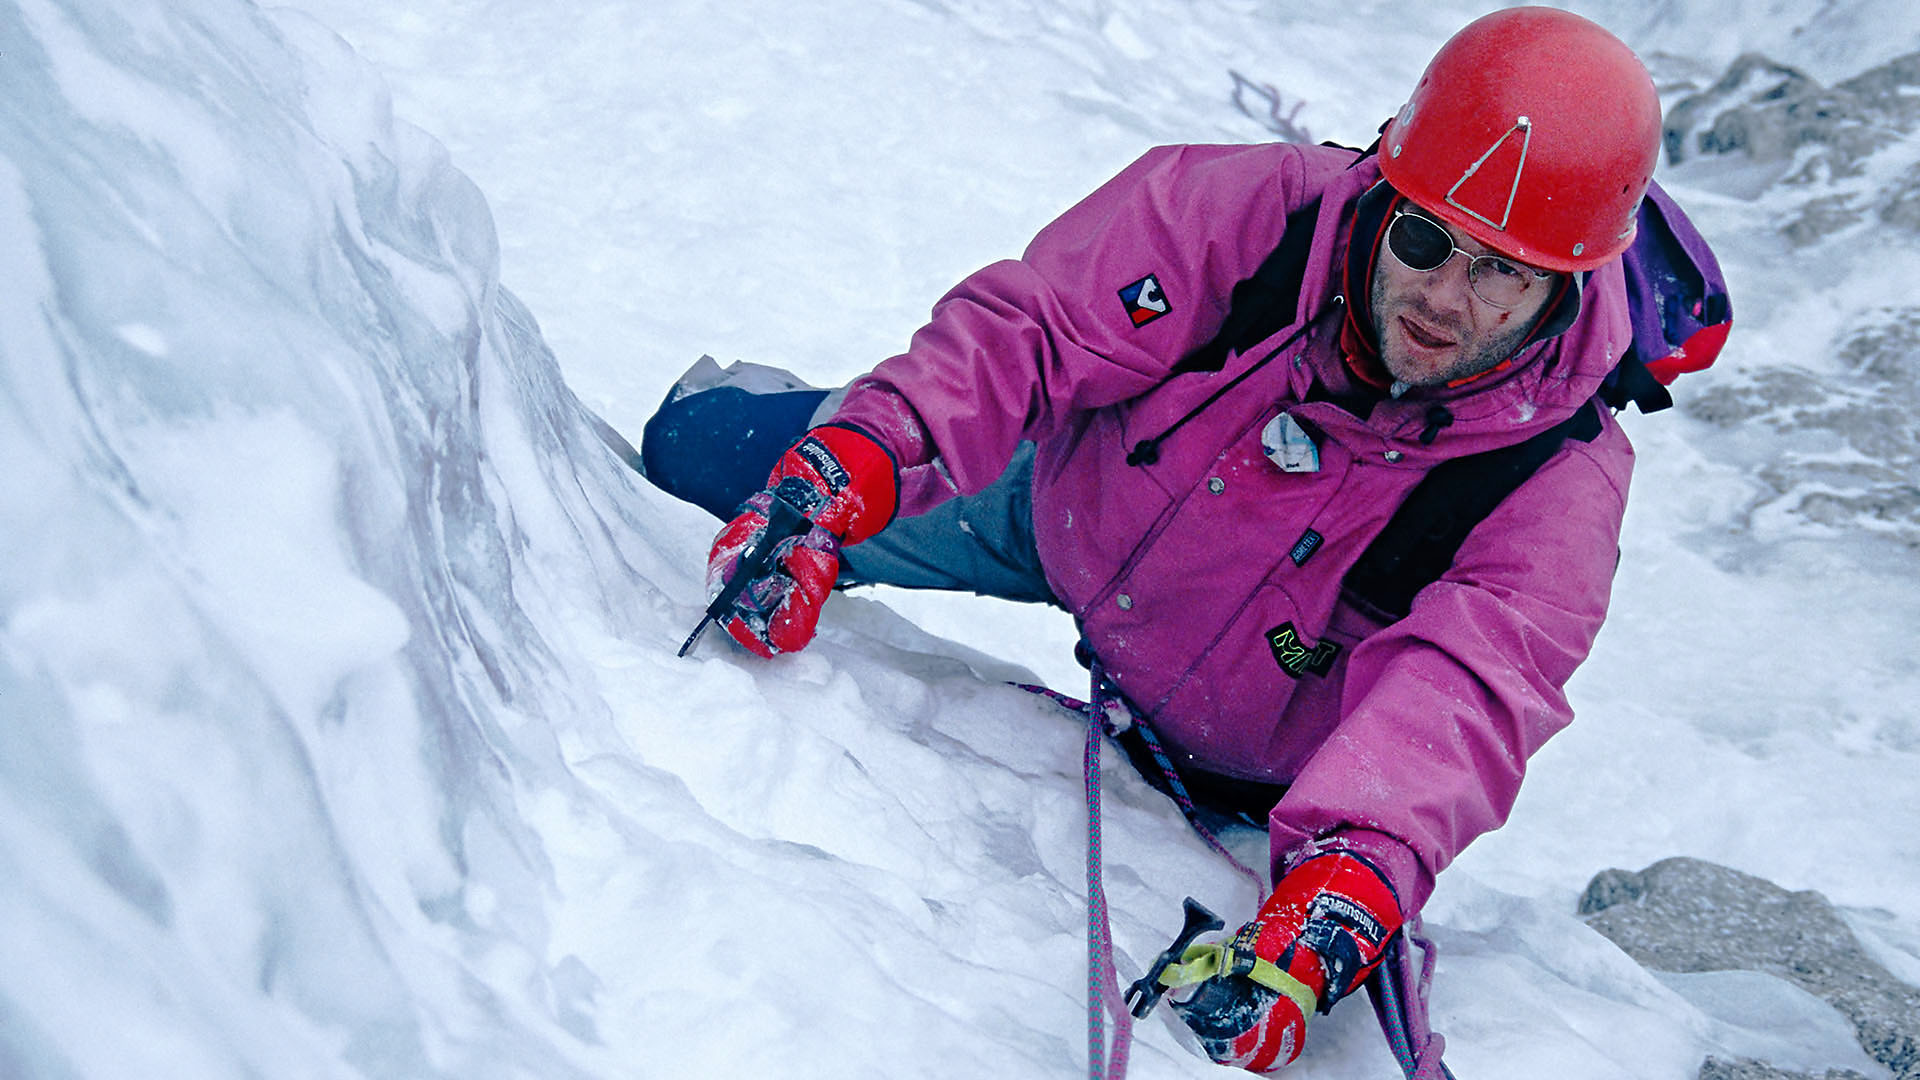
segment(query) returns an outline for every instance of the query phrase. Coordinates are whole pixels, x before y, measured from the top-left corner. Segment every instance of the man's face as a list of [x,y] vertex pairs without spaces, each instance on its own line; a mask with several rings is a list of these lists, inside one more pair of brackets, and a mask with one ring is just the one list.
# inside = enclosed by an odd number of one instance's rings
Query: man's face
[[[1384,366],[1397,381],[1412,386],[1437,386],[1484,372],[1511,356],[1528,336],[1556,289],[1557,282],[1531,267],[1505,258],[1441,223],[1439,219],[1409,201],[1402,206],[1406,213],[1423,217],[1445,233],[1459,250],[1447,252],[1445,263],[1425,272],[1412,269],[1396,255],[1392,234],[1374,269],[1370,295],[1374,328]],[[1481,292],[1502,295],[1493,285],[1492,278],[1517,269],[1526,284],[1510,307],[1497,306],[1482,297]],[[1480,260],[1478,268],[1473,267],[1475,257],[1494,254],[1500,261]],[[1424,227],[1411,222],[1392,226],[1412,231]],[[1479,293],[1472,287],[1471,274],[1482,276]]]

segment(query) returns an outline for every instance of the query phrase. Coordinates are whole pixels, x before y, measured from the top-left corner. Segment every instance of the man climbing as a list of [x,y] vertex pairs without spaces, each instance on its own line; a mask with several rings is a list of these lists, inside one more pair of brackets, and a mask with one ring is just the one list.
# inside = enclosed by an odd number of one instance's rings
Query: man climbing
[[[1089,652],[1198,796],[1266,820],[1276,891],[1232,942],[1242,960],[1175,1005],[1215,1060],[1267,1072],[1298,1056],[1308,1018],[1359,986],[1445,866],[1476,836],[1504,824],[1529,756],[1572,718],[1564,688],[1605,617],[1633,451],[1597,394],[1632,337],[1622,263],[1656,160],[1662,120],[1650,76],[1626,46],[1596,24],[1557,9],[1516,7],[1477,20],[1446,43],[1369,152],[1286,144],[1154,149],[1037,234],[1023,257],[982,268],[943,297],[907,349],[832,397],[751,367],[696,367],[648,426],[641,456],[650,479],[728,520],[711,550],[709,588],[738,590],[719,620],[735,641],[764,657],[805,647],[835,581],[950,588],[1056,604],[1076,617]],[[1518,444],[1557,427],[1573,432],[1469,533],[1441,572],[1400,608],[1352,588],[1356,564],[1420,481],[1442,464]],[[750,581],[740,571],[772,524],[793,535]],[[1268,331],[1247,310],[1280,297]]]

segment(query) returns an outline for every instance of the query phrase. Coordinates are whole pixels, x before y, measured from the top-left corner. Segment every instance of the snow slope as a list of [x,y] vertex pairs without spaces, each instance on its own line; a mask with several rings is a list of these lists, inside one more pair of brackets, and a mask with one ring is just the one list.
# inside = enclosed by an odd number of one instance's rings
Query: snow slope
[[[761,664],[713,642],[674,658],[702,603],[697,573],[712,524],[631,477],[592,437],[581,401],[630,431],[699,352],[787,364],[824,383],[847,378],[898,347],[953,278],[997,256],[1154,141],[1260,139],[1279,116],[1317,137],[1362,141],[1470,6],[1347,4],[890,0],[836,13],[768,3],[372,4],[7,0],[0,27],[0,723],[0,1077],[534,1077],[1066,1075],[1083,1068],[1080,732],[1072,718],[1000,683],[1032,670],[1072,691],[1068,628],[1029,609],[842,596],[807,654]],[[1792,446],[1680,412],[1633,423],[1642,457],[1612,621],[1574,687],[1582,720],[1540,754],[1513,820],[1445,874],[1428,916],[1443,953],[1434,1009],[1461,1077],[1689,1077],[1707,1052],[1874,1073],[1825,1008],[1769,979],[1659,980],[1572,916],[1592,872],[1691,853],[1834,897],[1894,970],[1920,982],[1914,551],[1910,537],[1846,517],[1815,521],[1765,479]],[[1723,380],[1789,363],[1830,371],[1852,319],[1899,304],[1912,238],[1851,235],[1793,252],[1773,225],[1805,192],[1743,196],[1675,182],[1722,248],[1743,318]],[[1160,948],[1189,892],[1238,920],[1259,900],[1142,784],[1109,769],[1108,891],[1127,972]],[[1740,32],[1825,65],[1913,34],[1904,7],[1853,5],[1847,20],[1782,6]],[[1394,1070],[1364,1007],[1318,1019],[1302,1076],[1376,1078]],[[1142,1028],[1135,1076],[1218,1076],[1157,1022]],[[1699,24],[1700,11],[1618,5],[1620,27]]]

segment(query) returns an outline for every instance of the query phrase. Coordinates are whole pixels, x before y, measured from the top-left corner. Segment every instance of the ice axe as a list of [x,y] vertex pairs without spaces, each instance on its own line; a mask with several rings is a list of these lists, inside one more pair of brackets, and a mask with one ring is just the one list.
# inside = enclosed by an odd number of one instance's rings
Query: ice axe
[[[747,586],[770,568],[780,542],[809,530],[811,522],[807,512],[794,502],[817,502],[810,491],[792,491],[785,497],[776,489],[770,493],[771,504],[768,510],[768,526],[758,541],[743,554],[737,572],[708,606],[702,619],[678,651],[677,657],[685,658],[707,627],[730,612]],[[583,408],[582,412],[595,434],[625,464],[642,475],[646,475],[641,455],[626,438],[593,411]]]
[[732,611],[744,590],[755,580],[768,572],[782,542],[809,531],[812,524],[808,514],[776,488],[768,493],[770,501],[767,511],[768,525],[742,556],[735,573],[708,606],[702,619],[679,650],[677,656],[685,657],[708,626]]
[[1161,953],[1143,976],[1128,988],[1124,997],[1134,1018],[1145,1018],[1157,1004],[1169,987],[1161,983],[1161,976],[1170,967],[1180,962],[1190,945],[1202,934],[1224,929],[1223,921],[1193,897],[1186,897],[1183,903],[1185,924],[1170,946]]

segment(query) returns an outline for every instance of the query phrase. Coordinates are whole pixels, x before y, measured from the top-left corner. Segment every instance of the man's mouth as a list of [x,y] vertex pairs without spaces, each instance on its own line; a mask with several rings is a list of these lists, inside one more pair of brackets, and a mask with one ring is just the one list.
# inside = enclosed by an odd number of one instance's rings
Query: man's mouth
[[1431,331],[1415,320],[1405,315],[1400,315],[1399,320],[1403,332],[1413,344],[1426,349],[1437,350],[1453,346],[1456,342],[1451,339]]

